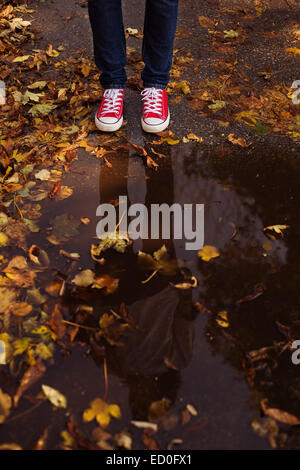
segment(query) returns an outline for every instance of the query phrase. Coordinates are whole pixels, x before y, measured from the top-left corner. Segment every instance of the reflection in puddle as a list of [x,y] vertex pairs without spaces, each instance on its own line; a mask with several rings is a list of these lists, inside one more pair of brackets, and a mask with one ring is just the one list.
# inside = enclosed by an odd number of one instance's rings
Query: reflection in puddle
[[[98,162],[84,156],[73,166],[86,167],[89,176],[78,186],[78,177],[69,173],[64,184],[75,185],[73,199],[60,204],[61,211],[90,218],[92,222],[82,230],[81,237],[65,244],[65,250],[81,252],[81,267],[92,269],[98,277],[106,273],[119,280],[119,287],[115,293],[105,296],[96,289],[68,286],[64,301],[73,322],[96,327],[101,317],[102,333],[82,329],[77,335],[84,345],[88,343],[90,355],[85,357],[76,349],[55,368],[47,372],[49,381],[65,391],[73,404],[74,414],[81,420],[82,408],[81,395],[85,394],[85,403],[104,394],[104,369],[108,370],[108,402],[120,404],[123,416],[121,428],[130,429],[134,436],[134,448],[143,448],[139,431],[131,429],[130,420],[147,420],[157,418],[159,427],[157,440],[164,449],[173,438],[182,439],[183,449],[212,449],[216,448],[249,449],[269,448],[270,433],[267,429],[262,440],[264,426],[268,426],[277,445],[297,448],[300,438],[298,434],[260,416],[260,399],[268,398],[273,406],[300,416],[300,381],[290,360],[287,328],[299,329],[299,317],[295,309],[298,294],[295,253],[297,226],[294,198],[298,187],[292,161],[263,156],[257,151],[250,156],[237,153],[226,160],[211,154],[211,150],[186,145],[172,148],[171,155],[162,160],[158,172],[146,170],[141,159],[134,154],[123,154],[111,159],[112,168],[100,167],[100,178]],[[150,208],[151,204],[205,204],[204,243],[216,247],[221,255],[207,262],[199,258],[197,251],[186,250],[186,238],[169,240],[159,239],[134,240],[123,254],[110,250],[104,253],[105,264],[93,263],[89,256],[89,249],[97,222],[95,214],[98,204],[115,202],[122,195],[127,196],[130,204],[141,203]],[[139,250],[151,254],[160,247],[166,245],[170,258],[177,258],[178,269],[176,274],[159,271],[145,283],[150,273],[141,270],[138,261]],[[292,227],[285,236],[265,236],[264,227],[274,224],[285,224]],[[197,287],[181,290],[175,286],[189,281],[193,275],[197,280]],[[182,413],[188,403],[197,409],[195,416]],[[263,347],[269,348],[262,358],[249,353]],[[55,204],[47,202],[49,220],[55,215]],[[121,429],[119,423],[112,423],[112,433]],[[94,307],[92,315],[82,305]],[[53,437],[52,447],[58,446],[57,438]],[[289,395],[283,395],[283,383]],[[272,184],[267,175],[272,170]]]

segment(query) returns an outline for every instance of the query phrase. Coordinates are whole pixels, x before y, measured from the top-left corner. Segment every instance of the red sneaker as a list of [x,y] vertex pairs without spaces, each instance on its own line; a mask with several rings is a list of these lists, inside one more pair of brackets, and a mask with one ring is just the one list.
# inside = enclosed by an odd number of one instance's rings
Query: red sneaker
[[156,133],[161,132],[167,128],[169,124],[170,120],[170,115],[168,107],[168,102],[166,90],[159,89],[154,87],[152,88],[145,88],[141,93],[143,97],[142,99],[144,103],[143,106],[143,116],[141,120],[142,127],[145,132]]
[[95,116],[95,123],[98,129],[102,131],[109,132],[113,132],[118,130],[122,126],[123,120],[123,113],[124,91],[123,89],[105,89],[99,108]]

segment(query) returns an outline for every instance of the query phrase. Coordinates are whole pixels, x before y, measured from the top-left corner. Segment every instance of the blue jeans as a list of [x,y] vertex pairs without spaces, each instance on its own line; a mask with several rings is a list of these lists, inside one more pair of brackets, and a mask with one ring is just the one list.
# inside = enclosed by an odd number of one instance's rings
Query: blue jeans
[[[126,44],[123,21],[121,0],[89,0],[88,3],[90,20],[93,33],[95,62],[101,73],[100,82],[104,88],[124,88],[127,80],[125,69],[126,61]],[[154,87],[164,89],[168,84],[173,54],[173,46],[177,22],[178,0],[146,0],[144,28],[144,36],[142,48],[143,60],[146,66],[142,72],[142,79],[145,87]]]

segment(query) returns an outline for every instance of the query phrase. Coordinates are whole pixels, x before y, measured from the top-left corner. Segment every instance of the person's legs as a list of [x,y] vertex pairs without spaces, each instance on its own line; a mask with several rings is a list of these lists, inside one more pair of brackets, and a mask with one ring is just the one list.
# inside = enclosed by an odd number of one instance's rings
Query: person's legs
[[123,24],[121,0],[88,0],[88,7],[91,26],[93,34],[95,62],[102,73],[100,79],[101,84],[104,89],[112,88],[121,89],[125,87],[126,83],[126,74],[125,70],[126,60],[126,43]]
[[169,74],[172,63],[174,38],[175,36],[177,22],[178,0],[146,0],[145,20],[144,27],[143,54],[143,59],[145,63],[145,67],[142,73],[142,77],[145,88],[152,87],[164,89],[167,85],[169,80]]

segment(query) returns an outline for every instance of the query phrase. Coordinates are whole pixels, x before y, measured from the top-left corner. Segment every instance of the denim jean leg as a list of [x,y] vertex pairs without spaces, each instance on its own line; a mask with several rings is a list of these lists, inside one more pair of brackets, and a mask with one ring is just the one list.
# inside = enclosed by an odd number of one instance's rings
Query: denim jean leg
[[124,31],[121,0],[88,0],[88,6],[89,16],[93,34],[95,63],[101,72],[100,81],[103,88],[124,88],[127,80],[125,69],[126,61],[126,41]]
[[143,47],[143,59],[145,63],[145,67],[142,73],[143,82],[145,87],[150,87],[154,86],[158,88],[164,88],[168,85],[170,69],[172,65],[174,38],[175,38],[178,10],[178,0],[146,0]]

